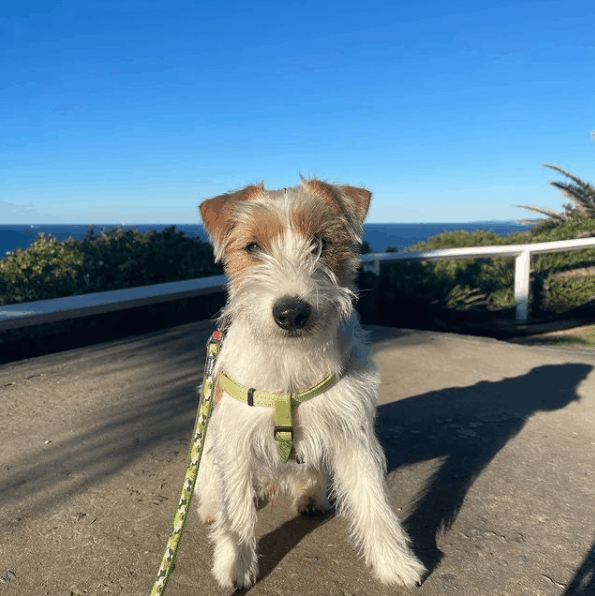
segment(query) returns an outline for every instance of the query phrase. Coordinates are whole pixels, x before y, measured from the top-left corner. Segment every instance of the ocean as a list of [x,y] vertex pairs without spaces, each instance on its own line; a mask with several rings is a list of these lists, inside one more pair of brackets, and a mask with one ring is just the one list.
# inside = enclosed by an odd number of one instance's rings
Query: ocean
[[[374,252],[381,252],[390,246],[400,250],[412,246],[446,230],[492,230],[498,234],[507,236],[511,233],[530,230],[529,226],[517,224],[513,221],[487,221],[483,222],[453,223],[410,223],[364,224],[364,238],[370,245]],[[34,242],[38,234],[53,235],[59,242],[70,237],[81,239],[85,237],[87,224],[48,224],[14,225],[0,225],[0,255],[4,256],[8,252],[13,251],[18,248],[25,249]],[[208,238],[201,224],[180,224],[175,227],[189,237]],[[137,229],[141,232],[151,229],[163,231],[168,225],[156,224],[123,225],[123,229]],[[98,231],[103,225],[95,226]],[[106,229],[114,226],[104,225]]]

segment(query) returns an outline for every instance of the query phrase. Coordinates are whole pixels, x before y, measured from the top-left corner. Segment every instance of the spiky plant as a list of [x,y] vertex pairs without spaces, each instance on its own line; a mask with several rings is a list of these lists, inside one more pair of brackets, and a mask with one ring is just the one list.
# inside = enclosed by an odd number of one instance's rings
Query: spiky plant
[[548,183],[573,202],[563,205],[564,209],[564,213],[559,213],[551,209],[540,207],[521,205],[516,206],[534,211],[548,216],[549,221],[557,225],[572,219],[577,216],[583,218],[595,217],[595,186],[583,180],[566,170],[558,166],[547,164],[543,166],[556,170],[569,178],[573,182],[564,182],[552,181]]

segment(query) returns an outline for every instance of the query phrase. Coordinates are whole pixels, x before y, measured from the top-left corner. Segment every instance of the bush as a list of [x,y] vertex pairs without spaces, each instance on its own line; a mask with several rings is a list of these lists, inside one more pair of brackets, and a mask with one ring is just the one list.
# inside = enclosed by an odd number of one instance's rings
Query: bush
[[39,234],[34,243],[26,250],[18,249],[0,261],[0,304],[7,304],[32,301],[44,298],[54,298],[83,292],[77,292],[77,283],[84,256],[76,242],[72,238],[60,243],[53,237]]
[[89,226],[85,239],[78,241],[71,238],[59,243],[53,236],[39,235],[33,244],[25,250],[17,250],[0,261],[0,304],[10,304],[169,282],[221,274],[221,266],[214,265],[212,250],[209,244],[197,238],[190,238],[171,226],[162,231],[151,230],[145,233],[119,228],[101,229],[98,234],[94,227]]
[[[443,309],[466,310],[502,310],[514,307],[514,258],[510,257],[483,259],[476,258],[427,262],[399,263],[385,267],[394,289],[419,299],[426,305]],[[595,279],[591,276],[561,280],[556,278],[556,273],[589,266],[595,264],[595,248],[577,251],[540,255],[532,258],[531,266],[534,279],[542,283],[530,285],[534,296],[533,305],[534,309],[552,312],[562,312],[572,307],[579,306],[595,297]],[[595,218],[572,219],[557,226],[542,226],[531,231],[512,234],[508,237],[500,236],[491,231],[454,231],[444,232],[408,249],[414,251],[494,245],[526,244],[571,239],[595,234]]]

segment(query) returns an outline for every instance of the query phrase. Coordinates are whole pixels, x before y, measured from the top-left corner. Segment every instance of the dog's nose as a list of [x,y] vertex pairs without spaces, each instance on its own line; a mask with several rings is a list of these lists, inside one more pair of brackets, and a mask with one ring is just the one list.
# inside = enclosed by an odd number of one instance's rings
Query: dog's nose
[[311,306],[305,301],[297,297],[284,296],[275,303],[272,310],[274,320],[278,326],[285,330],[290,331],[304,328],[307,324],[311,315]]

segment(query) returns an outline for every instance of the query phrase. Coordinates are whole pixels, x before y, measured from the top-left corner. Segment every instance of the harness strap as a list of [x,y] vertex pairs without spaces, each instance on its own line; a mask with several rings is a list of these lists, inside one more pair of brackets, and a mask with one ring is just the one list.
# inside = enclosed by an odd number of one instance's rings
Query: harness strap
[[222,390],[238,401],[254,406],[274,408],[274,437],[277,442],[281,462],[286,462],[294,455],[293,444],[293,429],[292,406],[304,402],[320,394],[336,383],[336,375],[328,375],[315,385],[303,392],[291,394],[280,394],[256,390],[242,385],[225,373],[220,373],[220,385]]
[[281,461],[286,463],[293,455],[293,428],[291,395],[277,397],[274,404],[274,437],[277,442],[278,449]]

